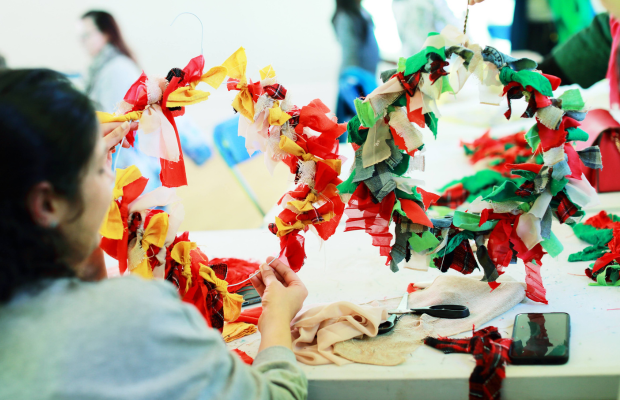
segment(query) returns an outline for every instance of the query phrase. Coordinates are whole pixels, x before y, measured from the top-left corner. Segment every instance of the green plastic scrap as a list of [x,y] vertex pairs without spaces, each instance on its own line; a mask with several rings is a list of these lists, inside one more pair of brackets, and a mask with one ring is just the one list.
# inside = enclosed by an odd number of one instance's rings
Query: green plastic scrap
[[550,235],[549,239],[543,240],[541,243],[543,249],[547,251],[549,255],[553,257],[557,257],[564,249],[561,243],[552,231],[550,231]]
[[480,216],[473,214],[460,211],[454,211],[453,223],[454,226],[464,230],[474,232],[485,231],[490,230],[494,228],[498,221],[494,220],[487,221],[481,226],[479,226]]
[[525,135],[525,139],[530,147],[534,150],[537,149],[540,143],[539,133],[538,126],[537,124],[534,124],[528,131]]
[[585,107],[585,103],[582,97],[579,89],[571,89],[566,91],[558,98],[562,100],[562,109],[566,111],[582,111]]
[[553,96],[551,85],[548,79],[539,73],[527,70],[522,70],[517,72],[508,67],[505,67],[501,69],[499,77],[502,84],[506,85],[511,82],[519,82],[525,89],[529,86],[536,90],[543,95],[548,96]]
[[572,127],[565,130],[567,131],[567,135],[566,140],[569,141],[587,141],[589,137],[589,134],[581,129],[577,127]]
[[435,248],[441,242],[429,231],[424,231],[420,237],[417,233],[413,233],[411,237],[408,241],[410,245],[412,250],[418,253],[431,249]]

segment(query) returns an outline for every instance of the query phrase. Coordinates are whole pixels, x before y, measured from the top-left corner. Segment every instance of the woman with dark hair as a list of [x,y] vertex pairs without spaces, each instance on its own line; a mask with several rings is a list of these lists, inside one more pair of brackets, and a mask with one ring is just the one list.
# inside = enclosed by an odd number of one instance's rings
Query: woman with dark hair
[[336,0],[336,9],[332,21],[339,42],[342,48],[342,60],[341,71],[348,67],[354,66],[359,67],[375,75],[379,59],[379,48],[374,33],[374,26],[371,16],[361,5],[361,0]]
[[271,266],[263,265],[260,274],[251,280],[263,299],[263,312],[258,324],[261,335],[260,351],[250,368],[228,350],[219,333],[208,327],[196,308],[179,300],[175,287],[165,281],[149,281],[133,276],[93,281],[99,273],[90,269],[85,261],[99,243],[98,231],[109,205],[114,178],[110,171],[110,149],[121,141],[130,129],[129,123],[100,126],[89,98],[73,88],[61,74],[48,70],[7,70],[0,74],[0,215],[0,399],[211,399],[305,399],[307,394],[307,382],[291,350],[290,321],[300,309],[307,294],[305,287],[292,270],[277,260]]
[[80,27],[81,33],[81,41],[88,53],[93,59],[89,71],[86,87],[86,93],[93,100],[97,111],[114,112],[117,104],[124,96],[127,90],[141,74],[134,58],[124,40],[118,25],[112,15],[104,11],[89,11],[82,16]]

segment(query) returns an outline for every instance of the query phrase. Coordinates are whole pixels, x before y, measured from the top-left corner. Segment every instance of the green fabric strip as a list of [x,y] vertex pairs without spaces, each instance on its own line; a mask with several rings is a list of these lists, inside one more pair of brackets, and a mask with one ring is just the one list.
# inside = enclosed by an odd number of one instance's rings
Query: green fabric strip
[[438,119],[433,112],[429,112],[429,113],[424,114],[425,122],[434,135],[434,136],[436,140],[437,135],[438,123]]
[[446,247],[437,252],[437,256],[441,257],[452,252],[461,244],[463,240],[474,240],[474,234],[469,231],[465,230],[458,233],[452,238],[451,238]]
[[485,222],[482,226],[478,226],[480,221],[480,216],[472,214],[459,211],[454,211],[453,224],[454,226],[467,231],[476,232],[490,230],[494,228],[498,221],[497,220],[489,221]]
[[409,200],[422,201],[422,195],[415,190],[415,188],[416,187],[412,188],[413,193],[408,193],[399,189],[395,189],[395,196],[396,194],[397,199],[405,199]]
[[508,67],[503,67],[500,72],[500,80],[503,85],[506,85],[510,82],[519,82],[525,89],[529,86],[546,96],[553,96],[551,85],[548,79],[539,73],[526,70],[522,70],[517,72]]
[[590,244],[600,247],[605,247],[612,240],[613,236],[613,229],[598,229],[590,225],[586,225],[582,223],[576,224],[572,227],[573,231],[578,238]]
[[553,257],[557,257],[564,249],[561,243],[552,231],[550,231],[550,235],[549,239],[543,240],[541,244],[544,250],[545,250]]
[[401,176],[406,173],[409,167],[409,163],[411,156],[405,153],[402,153],[403,157],[400,163],[394,168],[392,172],[397,176]]
[[525,135],[525,138],[528,144],[532,150],[536,150],[538,147],[540,143],[539,133],[538,126],[537,124],[534,124],[528,131]]
[[435,248],[441,242],[429,231],[424,231],[420,237],[417,233],[413,233],[411,237],[408,241],[410,245],[412,250],[418,253],[431,249]]
[[573,127],[575,128],[568,128],[567,131],[567,135],[566,140],[569,141],[587,141],[589,137],[589,134],[581,129],[577,127]]
[[355,99],[354,102],[356,110],[357,115],[362,125],[369,128],[373,126],[377,122],[381,115],[377,116],[371,106],[370,102],[364,102],[359,99]]
[[359,130],[361,124],[360,120],[356,114],[347,124],[348,140],[350,143],[354,143],[361,146],[365,143],[368,133],[368,129]]
[[354,179],[356,174],[356,170],[354,169],[348,178],[348,179],[336,186],[341,195],[342,194],[346,193],[350,193],[352,194],[357,188],[360,182],[353,182],[353,178]]
[[608,247],[601,247],[592,245],[587,247],[583,250],[569,255],[568,260],[569,262],[592,261],[596,260],[609,251]]
[[551,179],[550,187],[550,191],[553,196],[557,195],[560,191],[562,191],[568,182],[568,179],[565,177],[560,180]]
[[[445,47],[437,48],[431,46],[427,46],[427,47],[416,54],[406,59],[405,66],[404,75],[409,75],[418,72],[428,61],[427,55],[431,53],[435,53],[445,60]],[[399,71],[400,69],[400,60],[399,62]]]
[[585,103],[582,97],[579,89],[571,89],[566,91],[558,98],[562,100],[562,109],[566,111],[582,111],[585,107]]

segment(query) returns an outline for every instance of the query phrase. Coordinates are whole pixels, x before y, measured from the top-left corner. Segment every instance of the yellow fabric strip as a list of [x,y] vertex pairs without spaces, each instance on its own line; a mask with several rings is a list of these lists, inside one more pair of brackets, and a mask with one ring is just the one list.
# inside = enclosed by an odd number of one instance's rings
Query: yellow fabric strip
[[142,240],[142,247],[147,253],[150,245],[154,245],[160,248],[163,248],[167,234],[169,222],[169,218],[167,213],[163,212],[152,216],[147,227],[145,228]]
[[[276,217],[276,225],[278,229],[277,236],[277,237],[281,237],[295,230],[302,230],[307,225],[302,221],[297,220],[293,225],[288,225],[278,217]],[[312,222],[308,221],[308,225]]]
[[247,64],[247,60],[244,48],[241,47],[231,55],[221,66],[226,68],[228,76],[234,79],[245,80],[246,70]]
[[268,121],[270,125],[282,125],[290,119],[291,117],[290,115],[282,111],[280,107],[273,105],[275,106],[269,109],[269,114]]
[[274,78],[276,75],[275,71],[272,66],[273,65],[268,65],[259,71],[261,78],[261,80],[263,80],[267,78]]
[[244,322],[235,322],[233,323],[226,323],[223,328],[222,337],[226,343],[233,341],[252,334],[257,332],[257,329],[255,325]]
[[223,301],[224,320],[228,322],[233,322],[239,317],[241,310],[241,306],[243,302],[243,298],[241,295],[228,292],[228,283],[225,281],[218,278],[215,273],[210,267],[200,264],[200,276],[208,282],[214,284]]
[[173,92],[169,94],[166,102],[165,107],[182,107],[190,105],[199,103],[208,99],[210,93],[195,89],[190,86],[178,88]]
[[113,190],[113,199],[119,199],[123,194],[123,188],[127,185],[133,182],[142,177],[140,170],[134,165],[133,165],[125,169],[117,169],[116,173],[114,189]]
[[174,247],[171,253],[171,256],[175,261],[183,266],[183,270],[182,274],[186,279],[186,283],[185,294],[189,289],[192,282],[191,263],[191,259],[190,252],[197,247],[196,243],[192,242],[178,242]]
[[132,274],[140,276],[145,279],[153,279],[153,274],[152,269],[149,263],[149,259],[148,257],[144,257],[144,258],[137,267],[131,270],[131,274]]
[[143,111],[133,111],[129,113],[122,115],[116,115],[108,113],[97,111],[96,113],[100,123],[119,122],[132,121],[136,121],[140,119],[142,115]]
[[108,212],[100,228],[99,232],[103,237],[114,240],[119,240],[123,238],[124,227],[121,216],[120,211],[116,202],[112,201],[109,208]]

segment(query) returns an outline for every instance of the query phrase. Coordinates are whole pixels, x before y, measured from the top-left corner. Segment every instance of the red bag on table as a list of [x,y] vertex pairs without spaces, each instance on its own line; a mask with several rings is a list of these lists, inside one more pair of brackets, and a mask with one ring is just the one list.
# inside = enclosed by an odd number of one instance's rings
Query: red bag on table
[[580,128],[587,132],[591,136],[587,142],[578,142],[577,150],[587,147],[599,145],[603,166],[603,170],[595,170],[582,166],[584,173],[591,184],[599,193],[620,191],[620,179],[618,179],[618,171],[620,171],[620,124],[611,115],[608,111],[599,109],[589,111]]

